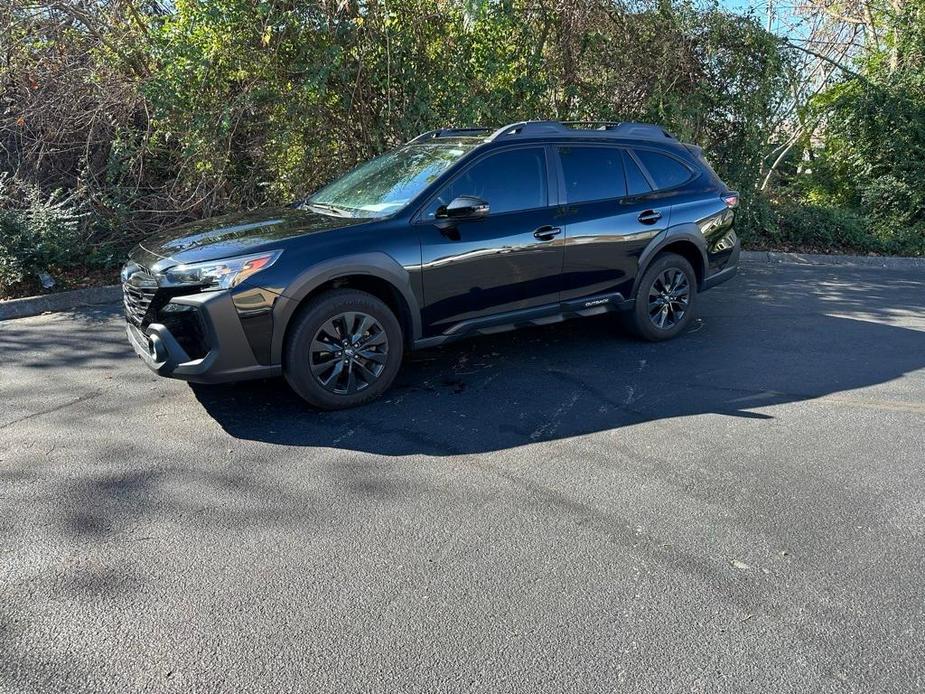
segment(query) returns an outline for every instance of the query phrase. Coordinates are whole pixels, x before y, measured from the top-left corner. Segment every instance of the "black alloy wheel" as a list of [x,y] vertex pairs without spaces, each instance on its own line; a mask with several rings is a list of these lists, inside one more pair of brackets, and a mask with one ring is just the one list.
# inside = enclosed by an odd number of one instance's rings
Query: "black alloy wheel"
[[697,289],[697,277],[689,261],[678,254],[667,252],[659,255],[651,262],[638,281],[632,309],[624,316],[629,329],[638,336],[651,341],[659,341],[673,338],[685,330],[694,315],[698,296]]
[[389,346],[388,336],[379,321],[364,312],[350,311],[336,315],[322,325],[315,334],[309,352],[310,370],[320,385],[326,390],[337,395],[350,395],[364,390],[374,384],[382,375],[388,358]]
[[661,330],[670,329],[684,318],[690,301],[690,283],[684,272],[676,268],[669,268],[654,279],[650,287],[648,295],[648,305],[649,317],[655,327]]
[[404,351],[404,340],[401,326],[395,314],[382,300],[366,292],[348,288],[331,289],[307,301],[290,321],[283,350],[283,374],[293,390],[310,404],[320,409],[333,410],[360,405],[374,400],[389,388],[399,371]]

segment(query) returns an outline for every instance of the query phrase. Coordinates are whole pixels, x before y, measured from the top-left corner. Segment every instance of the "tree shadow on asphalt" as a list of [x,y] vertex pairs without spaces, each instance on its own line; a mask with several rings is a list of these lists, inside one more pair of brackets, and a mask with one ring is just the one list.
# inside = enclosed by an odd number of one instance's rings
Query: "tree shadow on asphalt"
[[702,318],[681,338],[660,345],[635,341],[619,331],[609,316],[463,341],[446,347],[409,354],[393,389],[380,401],[345,412],[317,412],[306,405],[279,380],[212,386],[192,386],[195,396],[228,433],[237,438],[287,445],[332,447],[389,455],[424,454],[438,456],[485,452],[619,428],[653,420],[707,414],[770,420],[769,406],[812,399],[889,381],[925,366],[925,332],[874,321],[892,320],[911,306],[925,304],[925,285],[915,280],[897,280],[907,286],[901,293],[888,283],[859,285],[844,279],[844,270],[830,279],[818,268],[762,268],[702,296]]
[[[16,361],[18,366],[33,369],[45,369],[61,367],[104,369],[111,368],[112,361],[128,353],[122,340],[124,336],[124,326],[112,322],[122,311],[116,306],[93,306],[76,308],[51,315],[4,321],[0,321],[0,353],[4,362]],[[52,321],[58,329],[57,333],[37,330],[33,320]]]

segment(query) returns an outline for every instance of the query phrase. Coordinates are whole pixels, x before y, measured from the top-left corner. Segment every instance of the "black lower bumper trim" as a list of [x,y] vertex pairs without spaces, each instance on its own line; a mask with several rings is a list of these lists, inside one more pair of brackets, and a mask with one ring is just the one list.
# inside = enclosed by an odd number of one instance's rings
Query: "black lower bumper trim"
[[130,323],[126,328],[129,339],[135,351],[151,370],[159,375],[199,383],[217,383],[277,376],[281,374],[281,365],[262,365],[257,362],[243,330],[232,301],[226,292],[214,292],[172,298],[173,303],[194,306],[201,314],[209,349],[202,358],[191,358],[166,326],[159,323],[152,323],[142,330]]
[[738,268],[737,264],[732,266],[727,267],[721,271],[705,279],[703,283],[703,290],[706,290],[716,286],[730,279],[736,275]]
[[702,290],[706,290],[716,286],[730,279],[736,275],[741,251],[740,244],[737,242],[729,259],[724,268],[704,280],[702,284]]

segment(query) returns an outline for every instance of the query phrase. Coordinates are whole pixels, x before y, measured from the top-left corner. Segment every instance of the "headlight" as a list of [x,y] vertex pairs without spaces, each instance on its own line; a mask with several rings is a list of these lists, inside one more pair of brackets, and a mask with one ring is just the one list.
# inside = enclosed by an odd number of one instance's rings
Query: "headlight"
[[224,289],[235,287],[256,273],[271,266],[283,252],[279,250],[257,254],[174,266],[158,274],[158,282],[161,287],[199,286],[204,291]]

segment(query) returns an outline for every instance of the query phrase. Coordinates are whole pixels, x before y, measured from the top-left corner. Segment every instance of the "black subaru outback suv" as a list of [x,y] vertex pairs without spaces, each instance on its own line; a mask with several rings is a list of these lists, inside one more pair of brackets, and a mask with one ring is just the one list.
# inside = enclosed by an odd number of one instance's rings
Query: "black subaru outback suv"
[[658,126],[634,123],[574,123],[533,120],[495,129],[471,128],[428,131],[399,148],[362,165],[294,206],[206,220],[150,238],[135,248],[122,272],[128,336],[137,353],[158,374],[206,384],[282,374],[297,393],[314,406],[330,409],[362,404],[382,394],[396,377],[405,350],[435,346],[460,337],[614,311],[622,313],[634,332],[647,340],[670,339],[686,329],[696,309],[698,293],[730,278],[736,271],[740,246],[732,227],[738,199],[710,168],[698,147],[682,143]]

